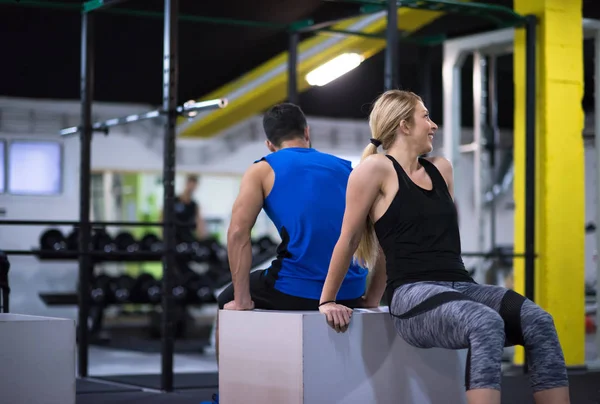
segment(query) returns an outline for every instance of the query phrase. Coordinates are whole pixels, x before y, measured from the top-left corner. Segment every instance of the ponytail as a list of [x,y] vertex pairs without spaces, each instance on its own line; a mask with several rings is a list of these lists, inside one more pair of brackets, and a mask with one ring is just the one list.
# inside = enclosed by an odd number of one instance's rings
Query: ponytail
[[[374,224],[369,214],[367,214],[365,226],[359,245],[354,255],[355,258],[360,265],[369,269],[371,271],[377,258],[378,248],[378,243],[374,228]],[[361,162],[371,155],[377,154],[377,147],[373,142],[367,145],[362,154],[361,158]]]
[[[420,97],[414,93],[400,90],[389,90],[382,94],[375,102],[369,117],[369,124],[371,135],[370,143],[365,148],[361,158],[361,162],[371,155],[376,154],[379,146],[382,146],[384,150],[388,150],[394,142],[399,125],[403,120],[411,123],[417,103],[422,101]],[[367,216],[365,226],[359,245],[354,255],[355,260],[362,266],[372,270],[377,258],[379,251],[379,245],[374,228],[374,224],[369,214]]]

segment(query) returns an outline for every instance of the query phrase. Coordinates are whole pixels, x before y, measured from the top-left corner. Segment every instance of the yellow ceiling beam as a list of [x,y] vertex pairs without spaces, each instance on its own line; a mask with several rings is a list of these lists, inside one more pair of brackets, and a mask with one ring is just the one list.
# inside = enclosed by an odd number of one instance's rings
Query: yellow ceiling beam
[[[283,101],[287,98],[287,68],[288,52],[285,51],[235,80],[204,96],[202,100],[221,98],[228,98],[228,106],[224,109],[202,112],[191,120],[181,119],[178,130],[179,136],[208,138],[261,112],[276,103]],[[304,78],[309,72],[326,62],[343,53],[351,52],[360,54],[366,59],[380,52],[386,45],[385,40],[358,36],[347,36],[339,34],[323,33],[303,41],[298,46],[297,84],[299,93],[311,87]],[[429,24],[445,13],[439,12],[401,8],[398,11],[398,28],[403,32],[412,33]],[[387,20],[385,11],[374,14],[352,18],[332,26],[333,29],[359,31],[367,33],[380,33],[385,29]]]

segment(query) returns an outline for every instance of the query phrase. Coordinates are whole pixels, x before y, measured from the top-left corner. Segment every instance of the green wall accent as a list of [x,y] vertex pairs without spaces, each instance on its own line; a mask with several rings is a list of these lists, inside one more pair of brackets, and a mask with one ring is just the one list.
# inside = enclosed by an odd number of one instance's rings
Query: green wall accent
[[[138,207],[138,220],[141,222],[156,222],[160,221],[160,215],[162,207],[158,202],[162,194],[162,184],[160,176],[151,174],[138,174],[138,191],[137,195]],[[156,279],[161,279],[163,270],[161,262],[146,262],[142,263],[142,271],[152,274]],[[145,234],[150,233],[155,234],[162,238],[162,229],[159,227],[144,227],[140,229],[139,239]]]
[[[138,174],[122,174],[122,188],[123,190],[122,195],[121,216],[124,221],[138,221],[137,208],[138,180]],[[135,277],[139,275],[141,271],[140,272],[141,265],[137,263],[127,263],[125,266],[125,273],[131,276]],[[139,234],[139,227],[134,227],[132,228],[122,228],[123,231],[128,231],[132,233],[134,237],[138,238]]]

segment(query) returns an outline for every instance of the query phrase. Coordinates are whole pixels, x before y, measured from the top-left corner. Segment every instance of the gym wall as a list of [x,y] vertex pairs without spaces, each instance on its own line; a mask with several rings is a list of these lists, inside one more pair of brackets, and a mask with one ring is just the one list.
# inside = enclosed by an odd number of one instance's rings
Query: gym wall
[[[79,208],[79,141],[77,137],[61,138],[56,134],[60,128],[78,124],[79,104],[75,102],[0,99],[3,120],[0,124],[0,140],[23,139],[43,139],[58,142],[62,145],[62,194],[54,196],[31,196],[0,194],[0,207],[6,209],[5,219],[77,220]],[[139,218],[145,215],[154,216],[162,206],[162,194],[161,183],[156,181],[162,171],[161,128],[157,125],[132,125],[112,131],[109,136],[96,133],[92,145],[92,165],[99,193],[110,194],[110,176],[126,174],[134,176],[136,184],[146,188],[155,181],[154,203],[148,202],[148,195],[137,195],[135,215]],[[182,139],[178,143],[178,167],[177,192],[181,189],[185,172],[200,174],[201,179],[196,196],[206,218],[221,218],[226,229],[232,204],[237,194],[241,175],[249,165],[268,152],[260,135],[251,140],[232,142],[231,148],[213,158],[210,164],[197,164],[202,158],[202,147],[221,140]],[[37,296],[40,291],[72,291],[77,283],[77,264],[71,261],[41,262],[31,257],[10,257],[14,268],[11,272],[12,293],[11,304],[15,311],[23,313],[76,318],[75,308],[46,308]],[[368,128],[366,122],[313,119],[309,118],[313,135],[313,147],[338,155],[357,163],[367,138]],[[456,199],[458,203],[463,250],[469,252],[476,251],[477,242],[473,217],[470,213],[473,208],[473,165],[471,156],[463,156],[461,163],[462,172],[456,181],[461,183]],[[44,227],[4,226],[0,230],[0,247],[7,249],[28,249],[38,244],[38,238]],[[497,227],[496,244],[512,245],[513,235],[512,188],[498,200],[496,219]],[[595,199],[596,179],[594,149],[586,146],[587,221],[594,221],[596,205]],[[148,110],[149,106],[106,104],[93,107],[98,120]],[[595,234],[586,236],[586,280],[591,283],[595,278],[594,248]],[[254,230],[259,234],[269,233],[277,240],[276,232],[263,213]],[[114,204],[107,198],[103,198],[105,220],[117,220]],[[489,248],[489,213],[484,211],[484,224],[485,248]],[[442,127],[435,143],[436,153],[441,153]],[[20,114],[6,115],[7,108],[24,111]],[[477,259],[465,258],[467,266],[475,265]],[[473,131],[465,127],[465,133]],[[37,115],[26,112],[35,111]]]

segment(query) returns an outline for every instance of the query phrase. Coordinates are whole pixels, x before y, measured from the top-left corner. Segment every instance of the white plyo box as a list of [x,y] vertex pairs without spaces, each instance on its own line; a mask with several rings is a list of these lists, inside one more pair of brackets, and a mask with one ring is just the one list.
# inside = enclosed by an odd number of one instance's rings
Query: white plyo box
[[6,313],[0,313],[0,388],[1,402],[15,404],[31,404],[35,403],[54,404],[75,404],[76,396],[75,386],[76,328],[73,320]]
[[358,309],[354,311],[349,329],[344,333],[337,333],[326,324],[325,317],[317,311],[308,312],[278,311],[219,311],[219,399],[221,404],[398,404],[466,404],[465,378],[466,350],[420,349],[408,345],[397,333],[386,306],[371,310]]

